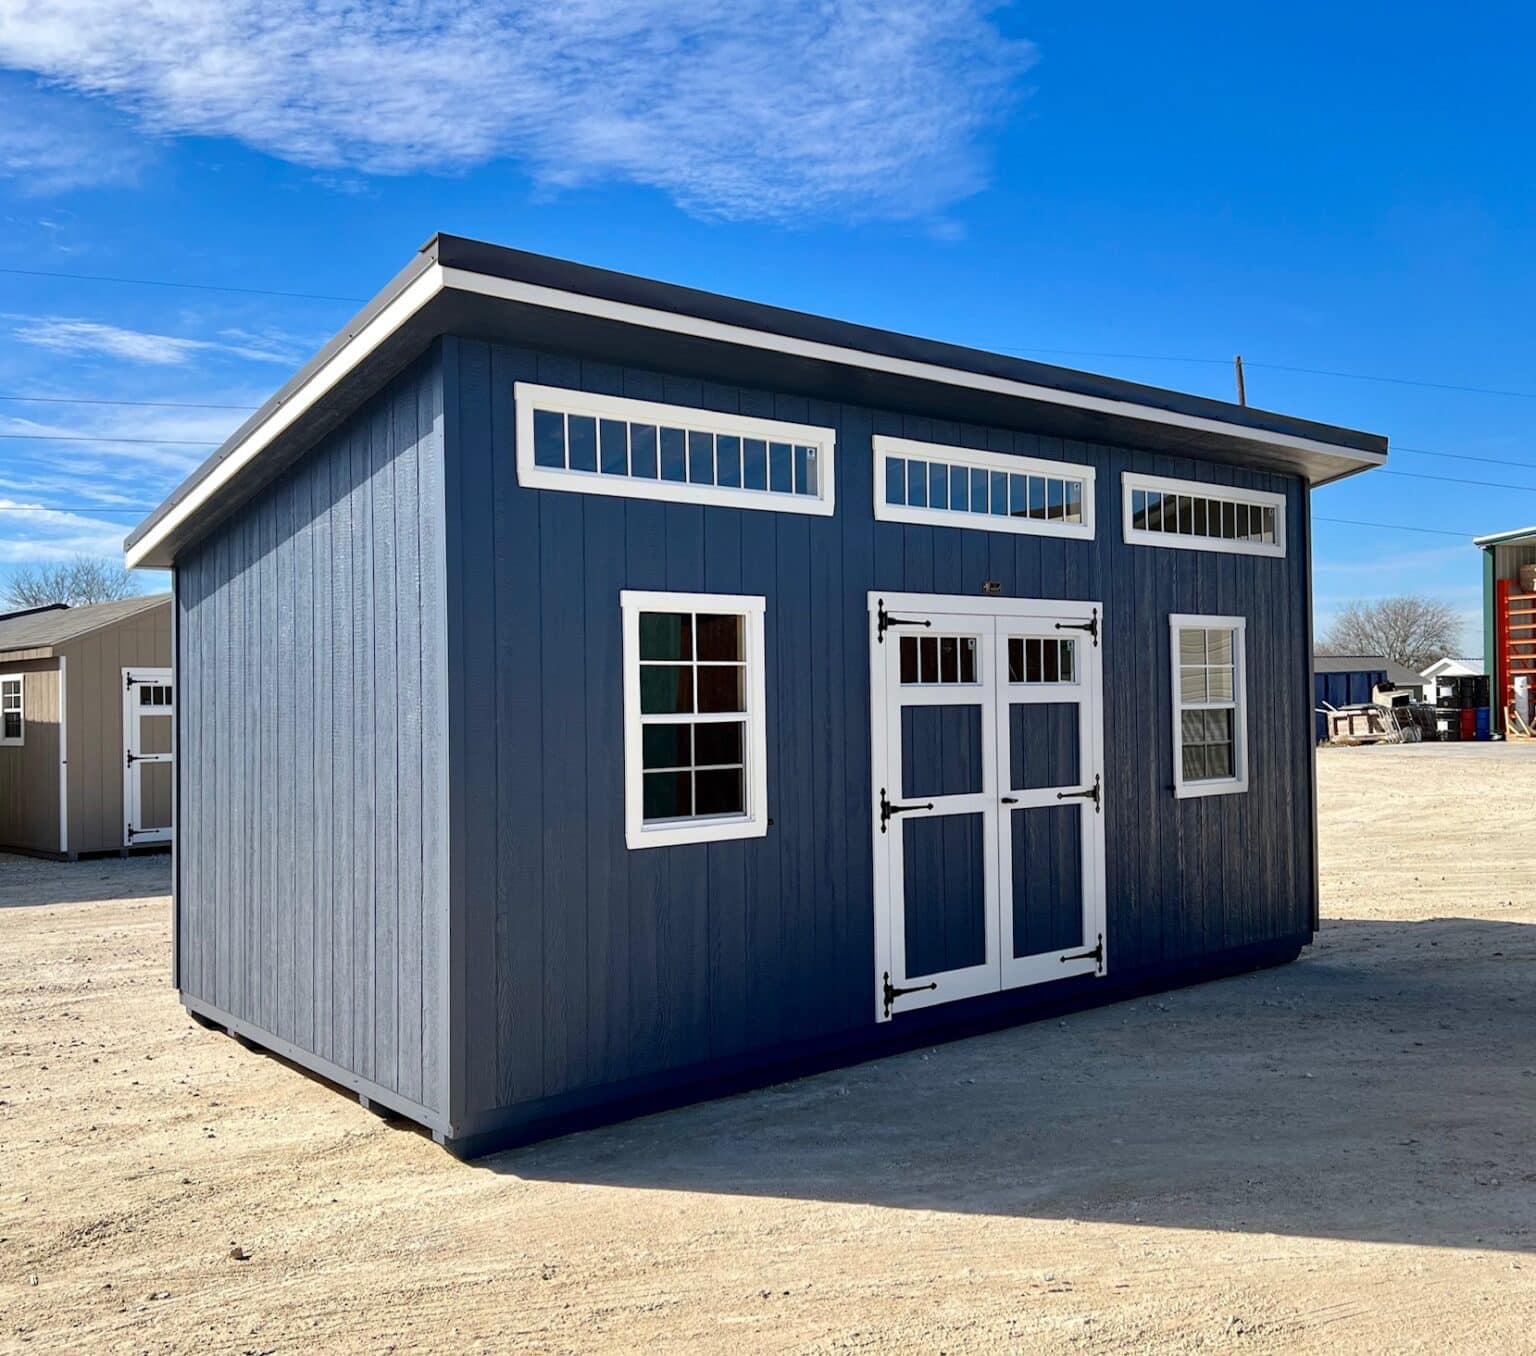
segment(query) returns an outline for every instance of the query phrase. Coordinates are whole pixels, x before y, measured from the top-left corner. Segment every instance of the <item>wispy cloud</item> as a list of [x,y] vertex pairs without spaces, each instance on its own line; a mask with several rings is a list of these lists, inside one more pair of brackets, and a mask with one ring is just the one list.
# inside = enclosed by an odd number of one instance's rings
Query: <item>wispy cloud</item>
[[79,555],[117,557],[121,555],[125,528],[121,523],[95,518],[85,514],[52,510],[33,502],[0,496],[0,564],[19,564],[67,560]]
[[[56,194],[86,187],[135,185],[151,157],[151,145],[101,108],[77,96],[39,90],[14,79],[0,79],[0,177],[14,180],[24,193],[36,196]],[[7,22],[0,13],[0,28]]]
[[10,317],[13,337],[24,343],[64,354],[89,354],[159,366],[180,366],[202,355],[215,354],[292,367],[300,355],[280,342],[236,330],[224,332],[219,340],[186,338],[124,328],[96,321],[62,317]]
[[1034,54],[1029,44],[1006,37],[993,20],[994,0],[742,0],[413,0],[403,3],[332,0],[165,0],[35,0],[0,8],[0,61],[84,93],[108,97],[153,133],[225,136],[314,169],[384,174],[457,170],[499,159],[516,160],[547,189],[611,180],[656,188],[699,215],[795,222],[813,216],[924,218],[984,184],[983,134],[1004,115]]

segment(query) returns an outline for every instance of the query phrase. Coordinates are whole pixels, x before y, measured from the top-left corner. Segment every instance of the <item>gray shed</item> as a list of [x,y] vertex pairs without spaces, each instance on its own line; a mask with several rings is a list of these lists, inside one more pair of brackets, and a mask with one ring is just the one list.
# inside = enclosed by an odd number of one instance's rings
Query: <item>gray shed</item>
[[158,594],[81,607],[53,606],[0,615],[0,849],[67,858],[169,843],[171,834],[171,595]]

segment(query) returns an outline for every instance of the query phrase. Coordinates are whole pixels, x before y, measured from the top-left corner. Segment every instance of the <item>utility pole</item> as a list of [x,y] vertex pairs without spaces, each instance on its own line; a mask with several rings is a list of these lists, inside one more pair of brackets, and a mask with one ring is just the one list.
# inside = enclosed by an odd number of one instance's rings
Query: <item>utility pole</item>
[[1247,405],[1242,355],[1236,355],[1234,359],[1236,386],[1237,402],[1241,405]]

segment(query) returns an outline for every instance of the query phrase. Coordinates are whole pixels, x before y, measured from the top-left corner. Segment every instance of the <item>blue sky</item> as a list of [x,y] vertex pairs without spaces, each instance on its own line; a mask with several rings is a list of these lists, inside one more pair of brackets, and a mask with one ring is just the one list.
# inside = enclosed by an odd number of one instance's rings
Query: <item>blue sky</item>
[[[0,439],[0,569],[82,551],[102,553],[255,405],[439,229],[833,315],[1230,398],[1232,354],[1245,355],[1251,403],[1389,434],[1392,469],[1318,492],[1315,573],[1320,626],[1344,600],[1425,589],[1464,613],[1466,650],[1478,651],[1479,566],[1469,535],[1536,522],[1536,458],[1525,433],[1536,404],[1529,335],[1536,302],[1529,53],[1536,23],[1514,6],[1294,5],[1266,12],[1221,5],[996,6],[961,0],[568,0],[562,5],[424,0],[388,6],[325,0],[32,1],[0,9],[0,206],[7,268],[302,293],[284,297],[0,273],[0,397],[0,422]],[[1373,530],[1329,519],[1405,525],[1434,531]]]

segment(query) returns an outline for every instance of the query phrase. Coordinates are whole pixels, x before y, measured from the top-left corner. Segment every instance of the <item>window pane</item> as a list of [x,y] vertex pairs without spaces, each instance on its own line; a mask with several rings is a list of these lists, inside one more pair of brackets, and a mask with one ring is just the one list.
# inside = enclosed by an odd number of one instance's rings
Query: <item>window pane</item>
[[690,727],[687,723],[669,724],[646,724],[642,731],[643,756],[642,765],[646,770],[688,768],[693,762],[690,744]]
[[927,507],[927,463],[922,460],[908,460],[907,503],[911,506]]
[[1229,665],[1233,662],[1233,632],[1228,629],[1207,629],[1205,633],[1207,663]]
[[948,509],[948,466],[940,463],[929,463],[929,506],[936,509]]
[[686,613],[642,612],[639,621],[639,657],[643,660],[687,660],[693,658],[692,635],[692,617]]
[[683,429],[664,427],[660,431],[661,459],[661,475],[663,480],[681,482],[686,480],[686,439]]
[[1013,473],[1010,477],[1010,515],[1016,517],[1026,517],[1028,512],[1028,476]]
[[1047,516],[1050,520],[1059,521],[1063,518],[1065,497],[1064,484],[1060,479],[1052,479],[1047,482]]
[[700,667],[697,672],[699,711],[708,713],[745,711],[744,682],[745,675],[743,667],[733,665],[717,667]]
[[1272,507],[1264,507],[1263,512],[1263,540],[1268,543],[1273,544],[1277,542],[1276,523],[1276,510]]
[[794,480],[795,492],[801,494],[814,493],[812,463],[813,449],[803,445],[794,445]]
[[645,820],[667,819],[687,816],[692,813],[692,774],[688,772],[646,773],[643,777],[643,816]]
[[918,660],[918,643],[916,637],[908,635],[901,638],[900,647],[900,681],[904,684],[916,683],[919,677]]
[[3,737],[10,739],[19,739],[21,735],[21,715],[17,712],[5,712]]
[[906,501],[906,463],[904,458],[890,457],[885,461],[886,475],[886,503],[894,505],[904,505]]
[[641,709],[643,714],[693,713],[693,670],[691,666],[645,665],[640,669],[640,687]]
[[1025,681],[1031,683],[1037,683],[1041,681],[1042,668],[1042,641],[1037,638],[1028,638],[1025,643]]
[[656,480],[658,473],[657,431],[655,426],[634,424],[630,426],[630,434],[632,465],[632,476]]
[[701,660],[726,661],[739,661],[744,659],[742,641],[742,618],[737,615],[721,615],[699,614],[696,619],[697,657]]
[[970,473],[971,490],[970,495],[970,511],[974,513],[987,513],[987,491],[988,479],[986,471],[973,468]]
[[1236,504],[1229,502],[1222,502],[1222,529],[1221,536],[1227,540],[1235,540],[1237,535],[1236,520]]
[[790,445],[786,443],[771,443],[769,447],[770,489],[775,492],[788,493],[792,492],[792,455]]
[[1082,523],[1082,507],[1083,485],[1082,481],[1070,480],[1066,482],[1066,521],[1074,523]]
[[763,439],[743,439],[743,483],[746,488],[764,491],[767,487],[767,444]]
[[1063,682],[1074,682],[1075,641],[1063,639],[1060,643],[1060,677]]
[[976,670],[977,642],[975,638],[968,637],[962,639],[960,643],[960,682],[965,683],[976,683]]
[[712,765],[739,765],[743,763],[744,737],[745,724],[735,722],[723,723],[704,722],[694,726],[695,765],[702,767]]
[[1006,516],[1008,507],[1008,475],[999,471],[992,471],[990,477],[991,492],[990,513],[996,516]]
[[571,469],[585,471],[597,471],[596,420],[590,416],[570,415],[568,419],[569,463]]
[[1210,699],[1214,701],[1229,701],[1234,699],[1234,689],[1233,670],[1228,666],[1209,669],[1209,683]]
[[1200,703],[1208,700],[1207,670],[1203,668],[1186,668],[1180,669],[1180,700],[1182,704]]
[[941,637],[940,642],[940,682],[952,684],[958,682],[959,675],[958,646],[956,637]]
[[1229,709],[1211,710],[1196,713],[1204,717],[1204,742],[1211,743],[1231,742],[1233,735],[1233,712]]
[[1195,503],[1194,522],[1193,529],[1194,535],[1203,536],[1207,535],[1209,501],[1205,499],[1197,499]]
[[969,503],[969,473],[966,467],[952,466],[950,472],[949,508],[954,511],[968,511]]
[[1029,483],[1029,513],[1031,518],[1038,519],[1044,519],[1046,511],[1046,483],[1043,478],[1031,476]]
[[933,683],[938,681],[939,667],[937,637],[921,637],[919,641],[920,667],[920,681],[924,683]]
[[741,769],[702,771],[696,774],[696,803],[694,812],[700,816],[734,814],[744,814],[745,808],[743,774]]
[[706,432],[688,431],[688,478],[690,483],[699,484],[714,484],[714,435]]
[[1186,745],[1182,752],[1182,763],[1183,777],[1185,781],[1205,780],[1207,767],[1206,748],[1202,745]]
[[1024,641],[1020,638],[1010,638],[1008,642],[1008,655],[1009,681],[1013,683],[1024,681]]
[[534,458],[536,466],[565,468],[565,419],[563,414],[535,409],[533,418],[534,430]]
[[741,438],[731,435],[719,435],[716,444],[716,455],[718,483],[722,486],[731,487],[739,487],[742,483]]
[[1205,664],[1205,632],[1200,629],[1185,628],[1178,632],[1180,664]]
[[1229,777],[1235,776],[1232,745],[1228,742],[1206,746],[1207,776],[1214,778]]
[[1042,682],[1052,683],[1059,681],[1059,648],[1057,642],[1045,641],[1042,647]]
[[628,475],[627,425],[620,421],[605,419],[600,422],[600,464],[603,474]]
[[1184,535],[1193,535],[1194,501],[1192,497],[1180,495],[1179,500],[1178,532]]

